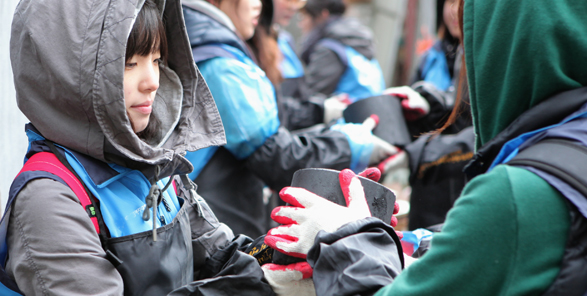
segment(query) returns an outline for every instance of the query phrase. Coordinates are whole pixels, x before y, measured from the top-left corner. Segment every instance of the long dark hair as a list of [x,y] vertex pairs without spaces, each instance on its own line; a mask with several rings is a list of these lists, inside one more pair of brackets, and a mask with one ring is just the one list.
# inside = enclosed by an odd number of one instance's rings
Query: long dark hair
[[[168,54],[167,41],[165,27],[159,11],[153,0],[146,0],[142,8],[139,12],[128,38],[125,58],[127,63],[134,55],[144,56],[159,51],[161,55],[161,59],[165,62]],[[150,116],[148,125],[145,129],[137,134],[137,136],[147,142],[157,138],[160,132],[160,127],[161,123],[153,112]]]
[[251,39],[246,41],[254,56],[258,65],[265,73],[274,86],[276,86],[283,82],[283,77],[279,65],[280,62],[283,57],[277,43],[278,33],[273,27],[273,19],[274,9],[273,0],[262,0],[262,8],[260,16],[259,23],[255,28],[255,32]]
[[[454,123],[461,114],[462,110],[463,104],[465,104],[464,96],[468,96],[468,91],[467,70],[465,62],[465,56],[463,53],[462,58],[462,62],[460,70],[459,81],[457,90],[457,94],[453,109],[448,119],[443,126],[434,132],[434,134],[440,134]],[[465,0],[460,0],[458,12],[459,25],[461,32],[460,42],[464,50],[464,33],[463,29],[464,27],[463,22],[464,8],[464,4]]]

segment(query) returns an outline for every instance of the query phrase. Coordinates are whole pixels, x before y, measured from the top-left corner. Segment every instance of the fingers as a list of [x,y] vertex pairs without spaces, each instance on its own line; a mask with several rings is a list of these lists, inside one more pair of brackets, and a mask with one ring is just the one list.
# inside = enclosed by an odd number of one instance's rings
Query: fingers
[[380,180],[381,176],[381,172],[378,168],[372,167],[366,169],[358,175],[367,178],[373,181],[377,182]]
[[296,271],[300,272],[302,276],[300,279],[304,279],[309,278],[312,276],[313,271],[311,267],[308,262],[298,262],[293,264],[285,265],[280,265],[271,263],[265,264],[262,267],[263,269],[272,271],[283,272]]
[[371,215],[365,196],[364,189],[357,175],[349,169],[345,169],[339,173],[339,178],[341,189],[346,201],[347,207],[352,209],[361,215],[370,217]]
[[371,131],[376,127],[379,122],[379,118],[376,114],[372,114],[371,116],[366,119],[365,120],[362,124],[363,124],[363,126],[367,128]]
[[383,161],[378,165],[379,170],[385,174],[386,173],[392,170],[393,170],[405,167],[406,169],[408,166],[408,160],[407,156],[405,152],[398,149],[398,152],[389,157]]
[[270,216],[276,222],[280,224],[297,224],[297,221],[293,218],[291,217],[295,216],[295,211],[300,208],[298,208],[294,207],[280,206],[273,209]]
[[306,208],[306,207],[314,205],[315,203],[323,198],[307,190],[302,188],[290,187],[286,187],[281,190],[279,194],[281,199],[287,203],[295,207]]
[[395,228],[397,226],[398,222],[398,220],[396,216],[392,216],[391,220],[390,225]]
[[307,255],[307,252],[311,246],[305,246],[304,242],[300,242],[299,234],[296,230],[297,225],[284,225],[271,229],[265,237],[263,242],[270,247],[282,253],[293,257],[306,259]]
[[301,276],[294,278],[297,280],[311,278],[313,274],[313,271],[310,265],[306,262],[300,262],[287,265],[280,265],[271,263],[265,264],[261,267],[265,270],[276,272],[284,272],[288,273],[293,272],[299,272]]
[[394,204],[393,216],[394,215],[398,214],[400,209],[400,205],[396,202]]

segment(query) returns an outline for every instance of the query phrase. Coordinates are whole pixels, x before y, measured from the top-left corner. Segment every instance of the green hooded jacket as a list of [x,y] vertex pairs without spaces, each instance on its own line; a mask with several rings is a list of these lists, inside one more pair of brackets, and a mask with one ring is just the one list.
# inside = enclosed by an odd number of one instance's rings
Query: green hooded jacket
[[[550,286],[558,274],[570,226],[569,210],[562,196],[541,178],[524,169],[501,165],[487,173],[476,177],[467,185],[448,216],[442,232],[434,237],[430,251],[396,278],[392,284],[380,290],[376,295],[540,295]],[[466,0],[464,14],[464,44],[470,91],[471,106],[477,138],[477,147],[481,147],[515,121],[521,114],[557,93],[587,86],[587,61],[583,57],[587,49],[587,22],[587,3],[583,0],[563,0],[551,1],[529,0]]]

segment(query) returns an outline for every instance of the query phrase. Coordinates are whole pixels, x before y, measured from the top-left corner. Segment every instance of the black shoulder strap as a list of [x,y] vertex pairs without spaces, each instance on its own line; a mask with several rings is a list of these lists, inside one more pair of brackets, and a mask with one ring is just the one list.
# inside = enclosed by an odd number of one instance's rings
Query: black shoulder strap
[[552,175],[558,178],[571,186],[583,195],[587,197],[587,147],[576,144],[569,140],[556,138],[541,141],[527,148],[522,151],[510,161],[506,164],[516,166],[530,166]]

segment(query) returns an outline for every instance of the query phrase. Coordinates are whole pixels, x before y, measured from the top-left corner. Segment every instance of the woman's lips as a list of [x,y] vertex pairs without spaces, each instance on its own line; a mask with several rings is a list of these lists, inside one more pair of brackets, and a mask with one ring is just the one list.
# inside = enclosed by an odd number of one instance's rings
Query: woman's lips
[[132,109],[138,111],[138,112],[146,115],[151,114],[152,110],[152,102],[147,102],[137,105],[131,106]]

